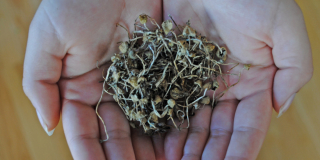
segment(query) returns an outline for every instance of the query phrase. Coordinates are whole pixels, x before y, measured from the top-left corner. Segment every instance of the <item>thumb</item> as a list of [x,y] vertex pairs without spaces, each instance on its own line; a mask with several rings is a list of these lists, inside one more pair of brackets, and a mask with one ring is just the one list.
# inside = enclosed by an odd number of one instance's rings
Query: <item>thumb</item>
[[278,11],[275,20],[272,38],[274,45],[272,52],[275,65],[279,68],[275,75],[273,89],[273,105],[275,110],[279,113],[278,118],[288,109],[296,94],[311,78],[313,73],[312,58],[311,49],[302,13],[300,9],[294,1],[281,1],[279,5]]
[[64,56],[64,52],[62,47],[58,39],[58,35],[52,24],[52,22],[44,9],[43,4],[45,2],[42,2],[30,26],[29,33],[28,41],[25,58],[24,64],[23,79],[23,87],[24,91],[36,109],[40,122],[46,132],[49,136],[52,135],[54,129],[58,123],[60,118],[60,102],[59,89],[56,83],[60,78],[62,66],[62,62],[61,60]]

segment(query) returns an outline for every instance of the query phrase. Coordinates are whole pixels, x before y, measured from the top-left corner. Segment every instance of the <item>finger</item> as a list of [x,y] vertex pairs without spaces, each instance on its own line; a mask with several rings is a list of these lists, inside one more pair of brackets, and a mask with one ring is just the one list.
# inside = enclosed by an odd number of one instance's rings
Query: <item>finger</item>
[[151,137],[145,134],[143,129],[139,128],[131,128],[132,135],[131,137],[134,150],[135,156],[137,160],[154,160],[156,159],[152,142]]
[[[165,155],[166,159],[171,160],[181,160],[181,159],[183,155],[183,151],[187,136],[188,132],[188,130],[186,129],[181,129],[180,131],[173,125],[176,124],[177,126],[182,122],[179,122],[177,118],[174,118],[174,124],[173,122],[170,118],[168,121],[168,125],[170,125],[172,126],[168,132],[167,131],[166,136],[164,141]],[[187,123],[183,123],[181,126],[181,128],[183,128],[187,127]]]
[[[166,159],[165,156],[164,144],[164,140],[166,136],[166,133],[162,133],[158,132],[159,133],[154,133],[151,138],[153,145],[155,155],[157,160],[164,160]],[[165,118],[161,118],[160,120],[159,118],[159,123],[163,123],[166,124],[166,120]]]
[[226,159],[256,159],[257,156],[261,147],[270,123],[272,112],[271,89],[260,92],[254,94],[245,98],[243,98],[237,107],[235,115],[234,122],[233,132],[229,146],[226,155]]
[[236,100],[225,100],[223,101],[219,101],[215,108],[214,109],[212,115],[210,129],[210,136],[203,152],[202,159],[206,159],[219,160],[224,159],[227,151],[228,145],[229,145],[233,129],[234,115],[235,115],[236,107],[238,103]]
[[185,160],[197,159],[201,159],[202,154],[207,140],[209,135],[210,122],[212,110],[210,105],[205,105],[204,107],[199,110],[195,111],[195,116],[190,119],[190,126],[188,129],[188,133],[187,138],[184,149],[184,153],[182,159]]
[[311,51],[310,45],[302,13],[300,9],[294,1],[281,1],[279,5],[277,14],[274,25],[274,30],[272,36],[274,46],[272,51],[275,64],[279,69],[276,73],[274,81],[273,92],[274,109],[279,112],[279,116],[288,109],[294,97],[295,93],[311,79],[313,71]]
[[56,83],[59,79],[61,74],[62,64],[61,59],[65,56],[64,46],[60,43],[58,34],[52,24],[49,17],[44,10],[43,3],[40,6],[30,26],[29,33],[28,41],[25,58],[24,64],[23,83],[23,87],[24,91],[36,109],[41,123],[46,132],[50,135],[53,134],[48,131],[51,131],[55,128],[59,121],[60,115],[60,102],[59,91],[58,87]]
[[152,140],[155,156],[157,160],[163,160],[167,159],[165,157],[165,151],[164,144],[165,134],[163,133],[155,133],[151,138]]
[[[102,143],[106,157],[111,160],[116,159],[135,159],[135,156],[131,140],[130,134],[130,127],[128,121],[125,116],[123,112],[116,102],[104,102],[106,103],[101,103],[98,110],[100,115],[104,121],[104,122],[106,126],[108,136],[109,134],[109,139],[105,142]],[[99,120],[100,124],[100,129],[101,139],[106,139],[106,134],[102,123]]]
[[69,100],[64,100],[63,104],[62,113],[62,118],[63,126],[67,142],[69,146],[73,159],[81,160],[94,159],[101,160],[105,159],[104,153],[102,147],[99,142],[99,138],[100,138],[98,122],[94,109],[90,106],[75,101]]

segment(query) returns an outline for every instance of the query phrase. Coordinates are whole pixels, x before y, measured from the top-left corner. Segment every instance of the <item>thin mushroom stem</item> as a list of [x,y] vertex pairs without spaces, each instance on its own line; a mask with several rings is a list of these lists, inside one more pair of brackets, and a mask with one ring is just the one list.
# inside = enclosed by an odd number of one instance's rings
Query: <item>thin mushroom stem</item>
[[182,33],[178,26],[170,14],[168,15],[170,18],[174,23],[176,27],[177,29],[178,27],[179,32]]
[[128,34],[128,39],[131,39],[130,36],[128,29],[121,25],[122,24],[117,23],[116,26],[117,28],[119,26],[126,30]]
[[107,132],[106,126],[104,121],[98,112],[98,110],[100,103],[101,103],[104,92],[104,89],[106,82],[105,80],[103,84],[103,89],[99,100],[96,106],[96,107],[95,111],[98,117],[101,121],[103,125],[105,133],[106,133],[106,139],[102,140],[100,140],[100,143],[102,143],[106,141],[108,141],[109,137],[108,133]]

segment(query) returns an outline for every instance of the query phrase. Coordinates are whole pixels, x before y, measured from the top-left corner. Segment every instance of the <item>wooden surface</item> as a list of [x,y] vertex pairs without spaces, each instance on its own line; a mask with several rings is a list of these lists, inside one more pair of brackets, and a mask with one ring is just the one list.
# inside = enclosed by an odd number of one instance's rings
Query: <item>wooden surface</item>
[[[22,90],[22,79],[23,63],[29,25],[36,10],[40,2],[39,0],[0,0],[0,110],[0,160],[67,160],[72,159],[66,142],[61,124],[59,124],[53,136],[49,138],[41,127],[34,109]],[[320,159],[320,72],[320,0],[298,0],[297,2],[303,11],[313,52],[314,72],[313,78],[305,87],[298,92],[290,108],[281,118],[277,119],[275,111],[273,114],[271,125],[261,151],[258,157],[259,160],[313,160]]]

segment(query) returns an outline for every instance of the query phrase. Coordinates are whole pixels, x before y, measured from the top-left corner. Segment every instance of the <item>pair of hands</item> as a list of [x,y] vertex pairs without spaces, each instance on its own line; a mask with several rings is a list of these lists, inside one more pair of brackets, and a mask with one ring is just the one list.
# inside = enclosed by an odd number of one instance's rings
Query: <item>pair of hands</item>
[[[281,115],[288,108],[299,89],[310,80],[313,71],[312,64],[311,50],[302,14],[296,3],[292,0],[279,0],[233,1],[229,0],[195,1],[144,0],[136,1],[83,0],[79,1],[63,0],[43,0],[30,26],[29,35],[24,67],[23,89],[36,109],[41,124],[47,133],[51,135],[59,120],[61,112],[63,125],[67,141],[74,159],[200,159],[256,159],[269,126],[273,108]],[[190,19],[191,26],[210,40],[228,48],[230,62],[235,62],[243,64],[252,64],[251,69],[243,73],[239,84],[229,90],[221,99],[214,110],[207,106],[197,112],[191,119],[190,129],[179,131],[172,129],[164,136],[156,135],[152,137],[144,136],[141,130],[131,129],[124,115],[111,96],[104,96],[99,111],[106,124],[110,139],[100,145],[99,139],[105,139],[105,134],[103,128],[95,113],[94,107],[100,97],[102,84],[97,82],[102,80],[102,69],[114,53],[118,52],[117,42],[126,40],[128,34],[121,28],[116,26],[117,22],[133,30],[133,22],[142,12],[154,18],[160,25],[163,20],[169,19],[168,14],[172,15],[177,24],[183,24]],[[232,84],[238,81],[236,77],[227,77],[227,83]],[[99,61],[100,69],[96,69],[96,61]],[[237,74],[241,67],[237,67],[233,71]]]

